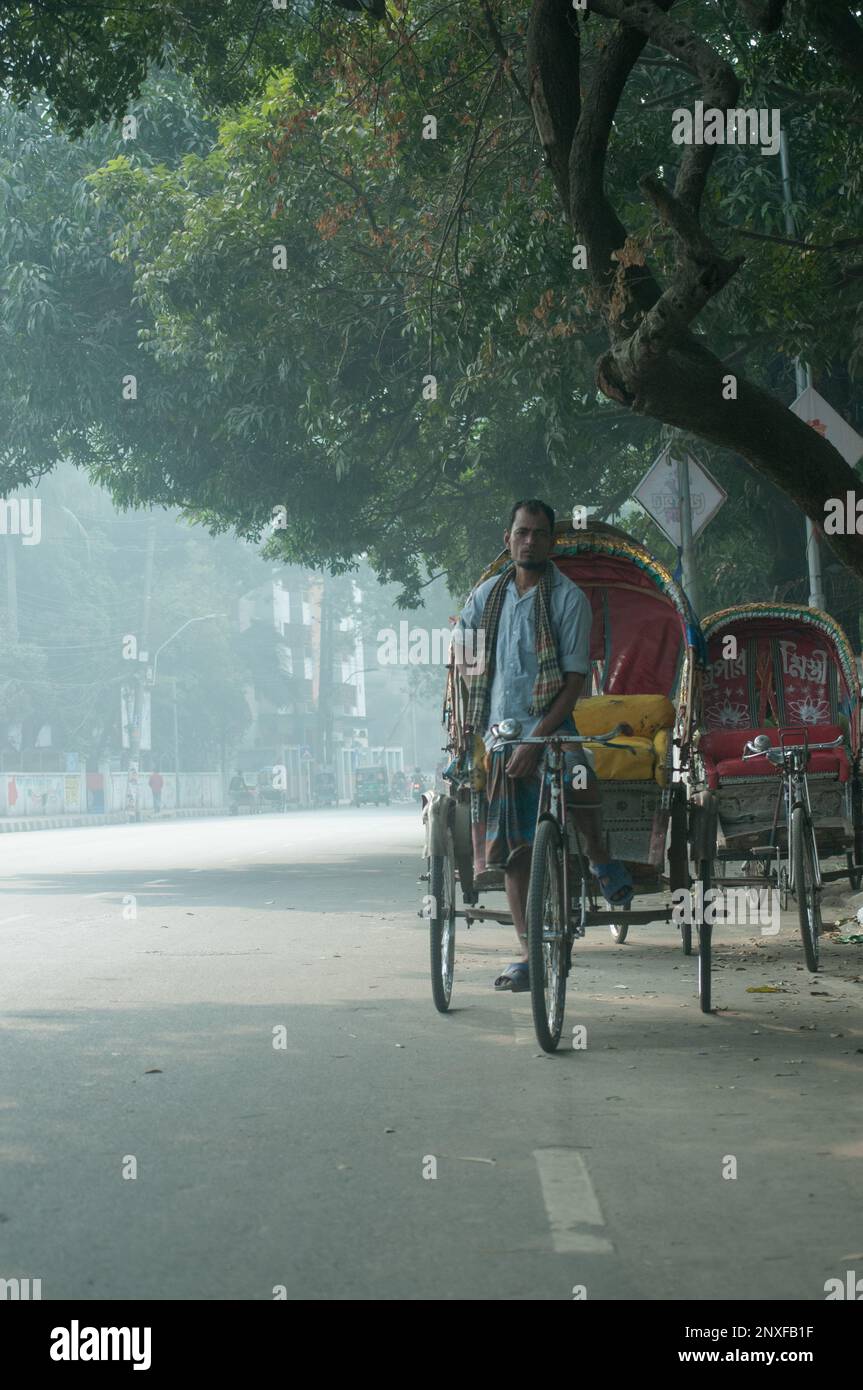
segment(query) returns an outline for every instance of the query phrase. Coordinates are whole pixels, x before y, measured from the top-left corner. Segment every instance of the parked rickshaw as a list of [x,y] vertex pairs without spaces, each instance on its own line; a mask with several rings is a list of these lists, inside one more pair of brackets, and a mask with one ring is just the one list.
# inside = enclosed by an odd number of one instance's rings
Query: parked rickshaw
[[389,782],[386,768],[381,765],[371,767],[360,767],[355,770],[354,793],[352,804],[358,806],[367,803],[372,803],[376,805],[389,804]]
[[[573,942],[592,925],[607,924],[616,942],[624,942],[631,925],[678,919],[667,893],[690,888],[685,774],[702,659],[700,630],[685,595],[669,573],[640,543],[613,527],[593,521],[583,530],[558,522],[551,560],[586,593],[592,606],[591,673],[573,713],[580,735],[544,739],[544,780],[526,905],[531,999],[538,1042],[547,1051],[554,1051],[560,1039]],[[425,798],[432,988],[435,1006],[446,1012],[452,995],[456,921],[512,923],[510,911],[479,906],[479,894],[491,886],[503,888],[503,873],[492,886],[484,863],[485,749],[481,733],[465,724],[467,686],[457,662],[454,642],[443,707],[452,761],[444,774],[450,793]],[[650,908],[626,909],[598,902],[598,886],[590,871],[574,820],[565,812],[563,747],[578,740],[591,751],[600,787],[604,831],[611,857],[626,862],[638,894],[662,894],[666,900]],[[498,739],[513,746],[524,740],[511,720],[497,727]],[[479,582],[499,573],[510,561],[503,551],[483,573]],[[463,907],[457,907],[456,883],[460,884]]]
[[284,784],[284,769],[270,766],[258,770],[256,778],[258,806],[260,810],[283,812],[287,810],[288,800],[287,788]]
[[[863,817],[861,813],[861,693],[854,655],[845,632],[831,616],[816,609],[788,603],[761,602],[724,609],[703,620],[708,658],[693,768],[695,802],[701,804],[702,830],[696,856],[701,888],[764,887],[777,894],[782,909],[795,897],[807,966],[817,971],[821,884],[847,876],[856,891],[863,875]],[[844,858],[844,867],[823,868],[822,860]],[[729,873],[728,864],[741,862],[741,873]]]

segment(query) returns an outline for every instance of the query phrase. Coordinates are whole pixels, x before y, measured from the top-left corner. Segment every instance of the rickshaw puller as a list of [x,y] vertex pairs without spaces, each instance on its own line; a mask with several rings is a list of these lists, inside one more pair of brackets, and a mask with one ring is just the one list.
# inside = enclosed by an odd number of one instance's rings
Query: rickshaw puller
[[[495,989],[520,992],[529,988],[525,910],[541,785],[542,746],[521,744],[513,749],[495,748],[491,727],[506,718],[521,721],[525,737],[578,732],[571,713],[590,669],[591,607],[585,594],[550,561],[554,531],[554,510],[538,499],[523,499],[514,505],[503,541],[514,563],[475,589],[460,615],[459,628],[473,633],[474,645],[464,644],[478,659],[475,666],[462,668],[468,691],[467,721],[474,730],[484,730],[488,770],[487,865],[504,870],[507,897],[523,956],[495,979]],[[632,879],[622,862],[611,860],[603,834],[597,780],[580,745],[566,751],[566,799],[576,810],[576,824],[586,843],[591,868],[608,903],[628,907],[633,895]],[[584,768],[581,788],[571,786],[575,767]]]

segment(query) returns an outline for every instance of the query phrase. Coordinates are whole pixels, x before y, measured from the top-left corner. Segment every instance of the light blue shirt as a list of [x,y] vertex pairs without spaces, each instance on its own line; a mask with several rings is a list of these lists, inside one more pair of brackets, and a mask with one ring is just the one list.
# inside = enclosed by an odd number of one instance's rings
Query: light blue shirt
[[[514,580],[507,585],[500,614],[494,672],[490,695],[489,726],[509,717],[519,720],[527,737],[532,733],[542,716],[528,713],[538,669],[534,624],[535,586],[519,597]],[[551,572],[550,617],[562,673],[574,672],[586,675],[590,672],[590,639],[592,616],[590,602],[582,590],[549,561]],[[459,628],[478,629],[486,599],[500,576],[496,575],[478,586],[471,594],[460,616]],[[475,639],[473,647],[466,642],[466,656],[479,655]],[[559,727],[574,731],[575,727],[570,718]],[[485,743],[490,746],[493,738],[486,732]]]

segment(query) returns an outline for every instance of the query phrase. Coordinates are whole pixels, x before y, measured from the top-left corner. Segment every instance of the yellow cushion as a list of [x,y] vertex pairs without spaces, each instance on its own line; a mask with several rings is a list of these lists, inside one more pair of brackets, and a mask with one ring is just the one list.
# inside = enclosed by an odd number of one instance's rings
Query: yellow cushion
[[647,695],[603,696],[589,697],[578,702],[572,712],[580,734],[602,734],[610,732],[618,723],[630,724],[634,735],[640,738],[652,739],[657,730],[674,727],[675,708],[666,696],[658,694]]
[[660,728],[654,736],[653,741],[655,753],[655,779],[662,788],[668,784],[668,768],[667,763],[669,744],[671,737],[671,730],[667,728]]
[[485,743],[479,735],[474,735],[469,780],[470,787],[474,791],[480,791],[485,788],[487,779],[487,761]]
[[[640,737],[618,736],[615,740],[615,745],[625,745],[621,747],[588,743],[584,746],[594,754],[594,764],[597,777],[602,780],[650,780],[654,779],[655,759],[655,750],[651,739]],[[628,751],[629,747],[635,749],[634,754]]]

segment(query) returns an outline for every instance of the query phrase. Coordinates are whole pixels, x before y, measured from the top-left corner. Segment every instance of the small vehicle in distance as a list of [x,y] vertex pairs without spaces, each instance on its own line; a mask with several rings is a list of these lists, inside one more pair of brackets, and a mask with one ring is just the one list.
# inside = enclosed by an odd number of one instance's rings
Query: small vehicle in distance
[[369,767],[360,767],[355,770],[354,795],[352,801],[353,806],[359,806],[363,804],[388,805],[390,801],[388,776],[386,768],[380,765]]
[[401,769],[392,774],[390,781],[390,793],[393,801],[402,802],[408,802],[410,799],[410,789],[406,774]]
[[260,769],[256,777],[259,809],[263,811],[287,811],[287,789],[279,784],[282,779],[280,774],[283,770],[276,769],[271,766]]
[[259,808],[257,788],[248,785],[243,774],[237,771],[230,781],[228,794],[229,800],[229,814],[234,815],[239,814],[242,809],[254,814]]
[[315,773],[313,781],[313,805],[318,806],[337,806],[338,798],[335,774],[330,770],[323,770]]

